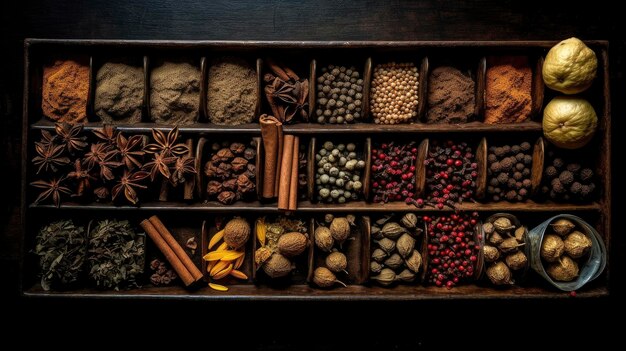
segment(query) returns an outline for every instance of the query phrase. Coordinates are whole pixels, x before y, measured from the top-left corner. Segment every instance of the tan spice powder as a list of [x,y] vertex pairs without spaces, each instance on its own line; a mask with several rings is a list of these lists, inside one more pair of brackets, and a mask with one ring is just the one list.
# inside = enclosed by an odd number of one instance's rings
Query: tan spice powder
[[489,124],[512,123],[517,123],[525,121],[530,117],[531,109],[531,93],[532,71],[529,65],[527,57],[512,56],[508,57],[489,58],[487,62],[488,69],[486,75],[486,94],[485,98],[486,106],[484,122]]
[[195,123],[198,119],[200,100],[200,91],[201,73],[199,69],[188,63],[177,63],[165,62],[164,64],[154,69],[152,72],[150,80],[151,84],[150,107],[151,111],[151,119],[157,123],[173,125],[186,125]]
[[42,96],[42,111],[44,115],[54,121],[65,122],[73,124],[83,122],[86,117],[86,108],[88,96],[89,84],[89,66],[72,60],[58,60],[51,66],[44,67],[43,75]]
[[258,89],[256,71],[242,59],[234,58],[223,58],[213,62],[209,70],[207,98],[207,106],[209,121],[216,124],[233,125],[251,123],[255,117],[255,113]]
[[100,117],[103,122],[115,124],[126,123],[137,123],[141,122],[141,111],[143,102],[144,86],[143,67],[136,67],[120,63],[115,63],[107,62],[98,71],[96,78],[96,90],[94,107],[96,115]]

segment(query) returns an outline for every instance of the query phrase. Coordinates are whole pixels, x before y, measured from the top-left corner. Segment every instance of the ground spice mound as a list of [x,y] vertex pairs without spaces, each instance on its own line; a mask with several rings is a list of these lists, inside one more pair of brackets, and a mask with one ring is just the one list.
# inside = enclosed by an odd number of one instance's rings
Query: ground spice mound
[[506,123],[517,123],[525,121],[529,118],[531,111],[531,93],[532,71],[529,65],[527,57],[514,57],[489,58],[487,63],[486,82],[486,99],[485,123],[491,124]]
[[456,68],[448,66],[441,66],[433,70],[430,74],[428,88],[428,101],[429,109],[427,115],[427,123],[465,123],[473,115],[475,104],[475,83],[473,79]]
[[166,62],[162,65],[154,69],[151,75],[151,92],[150,99],[151,119],[157,123],[176,125],[186,125],[195,123],[198,119],[200,100],[200,91],[201,73],[199,69],[188,63],[176,63]]
[[81,123],[86,117],[86,106],[88,97],[89,83],[89,66],[70,60],[63,61],[59,60],[51,66],[44,67],[42,91],[42,111],[45,116],[55,121],[71,123]]
[[96,115],[105,123],[115,124],[128,123],[137,123],[141,122],[141,111],[143,102],[144,88],[144,81],[143,68],[128,65],[121,63],[115,63],[107,62],[98,70],[96,78],[96,88],[94,108]]
[[209,70],[207,98],[207,103],[208,115],[210,122],[217,124],[235,125],[247,123],[251,123],[254,119],[257,97],[257,80],[256,71],[242,59],[234,58],[223,58],[213,62]]

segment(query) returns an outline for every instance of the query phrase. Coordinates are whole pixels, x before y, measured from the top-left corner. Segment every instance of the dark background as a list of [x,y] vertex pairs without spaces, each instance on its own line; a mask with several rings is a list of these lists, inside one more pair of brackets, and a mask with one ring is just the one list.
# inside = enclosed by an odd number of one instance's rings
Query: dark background
[[[261,331],[260,348],[268,350],[291,348],[300,345],[298,349],[357,347],[374,348],[391,343],[395,349],[445,347],[457,344],[477,343],[490,349],[520,343],[534,343],[538,334],[581,346],[580,341],[605,342],[614,337],[605,316],[610,315],[621,317],[617,302],[623,295],[618,283],[624,278],[623,260],[620,254],[625,248],[625,240],[619,232],[613,232],[611,294],[609,298],[591,300],[569,299],[554,301],[480,301],[347,304],[216,304],[52,301],[25,300],[18,297],[18,283],[19,194],[20,130],[21,120],[23,39],[27,37],[48,38],[257,40],[557,40],[573,37],[610,40],[610,57],[614,142],[615,151],[620,149],[624,110],[624,53],[626,41],[619,33],[625,29],[622,12],[601,1],[591,1],[580,7],[573,2],[527,1],[365,1],[357,2],[338,0],[302,1],[148,1],[144,0],[74,1],[18,1],[0,1],[0,166],[5,184],[0,193],[0,306],[16,308],[17,313],[1,313],[8,318],[20,318],[32,328],[50,329],[61,316],[70,320],[73,329],[82,322],[117,317],[116,327],[133,329],[142,324],[159,325],[164,332],[171,325],[181,325],[163,315],[173,313],[177,318],[189,315],[202,318],[206,327],[219,320],[240,325],[239,343],[251,343],[252,338],[240,338],[251,330]],[[614,175],[615,214],[623,192],[622,177]],[[306,323],[312,315],[328,322],[311,326]],[[499,335],[503,343],[492,344],[494,335]],[[409,317],[410,324],[403,322],[397,316]],[[171,338],[182,341],[183,335],[175,334]],[[21,342],[31,343],[39,338],[29,338]],[[615,222],[612,227],[619,231],[622,227]],[[216,333],[203,328],[207,336]],[[493,333],[496,327],[504,332]],[[359,331],[348,331],[357,326]],[[329,341],[338,336],[340,341]]]

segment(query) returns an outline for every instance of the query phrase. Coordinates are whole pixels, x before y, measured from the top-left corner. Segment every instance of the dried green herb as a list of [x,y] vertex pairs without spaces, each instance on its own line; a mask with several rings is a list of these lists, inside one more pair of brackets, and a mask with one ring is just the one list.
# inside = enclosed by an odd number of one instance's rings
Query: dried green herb
[[95,282],[98,287],[119,289],[124,288],[138,287],[137,278],[144,270],[145,234],[137,234],[127,221],[104,220],[99,222],[89,234],[89,241],[88,258],[90,266],[89,277]]
[[52,288],[68,286],[78,281],[82,271],[86,250],[86,238],[84,228],[75,226],[71,220],[54,222],[42,228],[37,235],[34,253],[39,256],[41,272],[41,285],[44,290],[49,290]]

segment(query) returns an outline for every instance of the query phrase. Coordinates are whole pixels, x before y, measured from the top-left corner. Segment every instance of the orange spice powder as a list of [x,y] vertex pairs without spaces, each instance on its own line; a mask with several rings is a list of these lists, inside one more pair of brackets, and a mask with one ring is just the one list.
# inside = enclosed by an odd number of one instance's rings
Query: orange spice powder
[[529,65],[527,57],[522,57],[514,56],[510,57],[489,58],[487,62],[486,83],[486,94],[485,99],[486,105],[484,122],[489,124],[512,123],[517,123],[525,121],[530,117],[532,101],[531,96],[532,71]]
[[44,67],[42,93],[42,106],[43,114],[54,121],[65,122],[73,124],[83,122],[86,117],[86,108],[88,96],[89,84],[89,66],[81,64],[75,61],[69,60],[65,61],[56,61],[53,66]]

